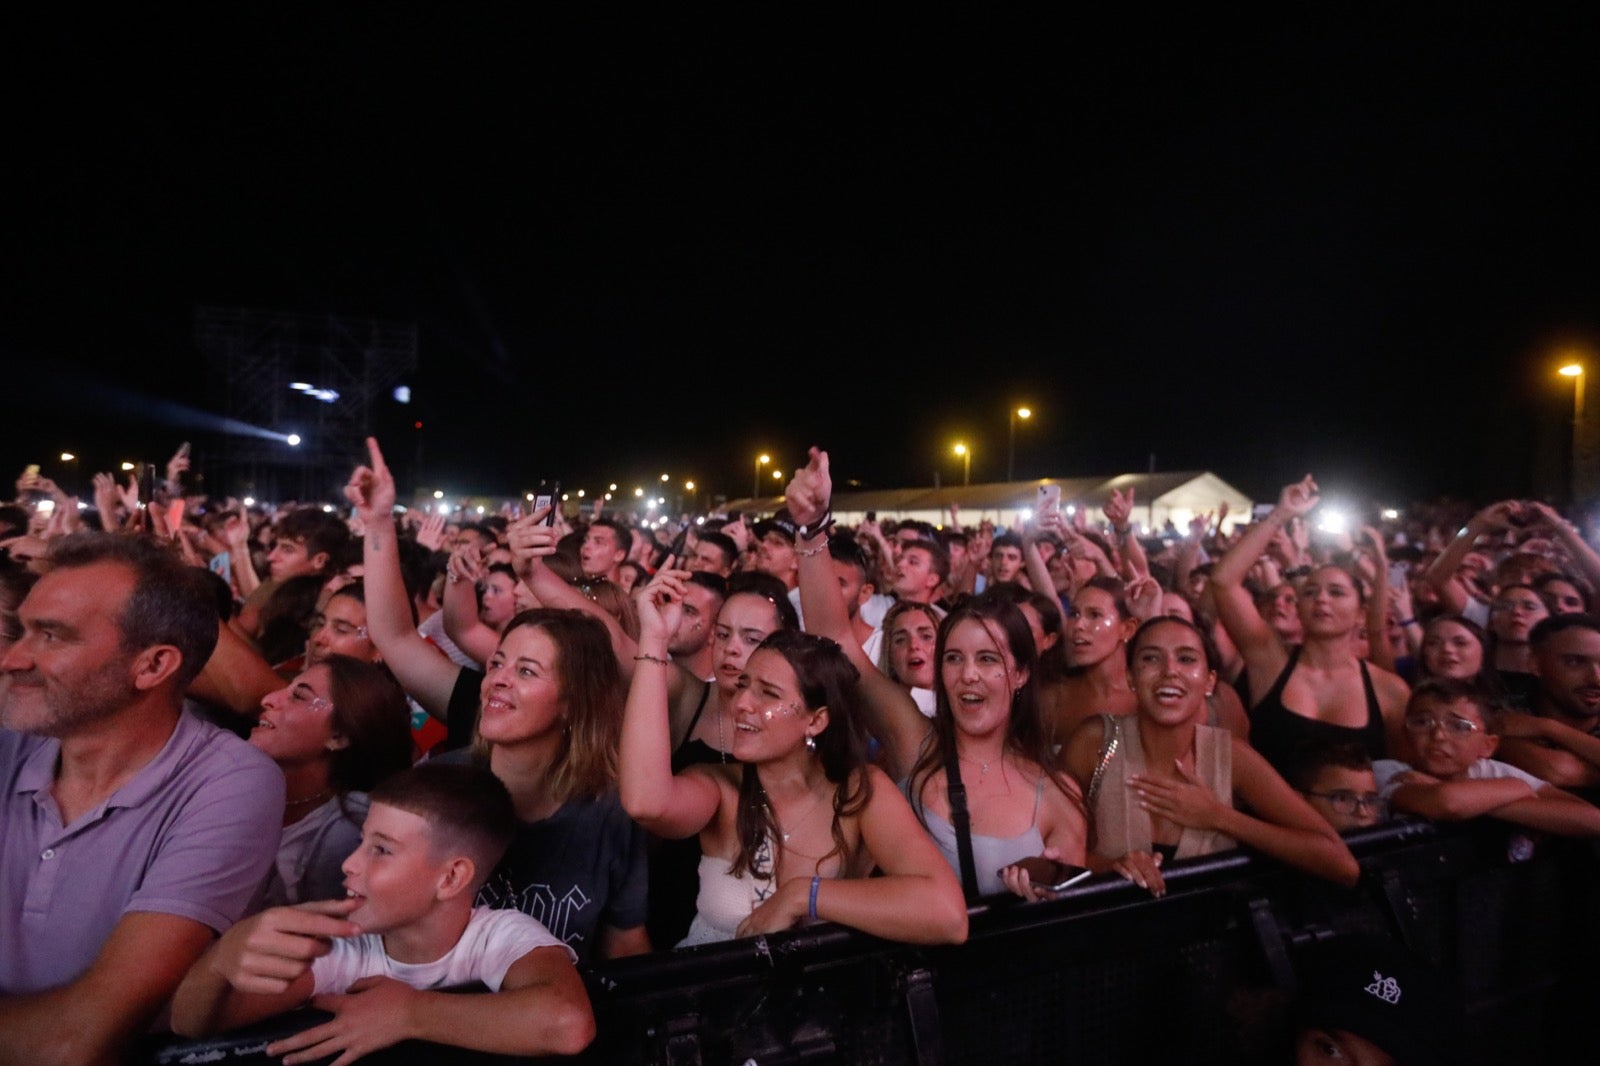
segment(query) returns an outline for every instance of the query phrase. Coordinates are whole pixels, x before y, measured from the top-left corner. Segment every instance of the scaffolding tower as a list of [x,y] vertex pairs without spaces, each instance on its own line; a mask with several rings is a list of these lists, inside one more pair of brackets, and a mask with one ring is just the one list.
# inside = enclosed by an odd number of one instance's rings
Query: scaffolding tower
[[416,324],[339,316],[200,306],[195,311],[195,342],[208,363],[228,418],[276,434],[298,434],[300,446],[244,432],[225,434],[207,465],[234,493],[278,501],[288,498],[319,499],[334,496],[356,462],[365,460],[364,438],[377,432],[375,421],[398,387],[414,375],[419,357]]

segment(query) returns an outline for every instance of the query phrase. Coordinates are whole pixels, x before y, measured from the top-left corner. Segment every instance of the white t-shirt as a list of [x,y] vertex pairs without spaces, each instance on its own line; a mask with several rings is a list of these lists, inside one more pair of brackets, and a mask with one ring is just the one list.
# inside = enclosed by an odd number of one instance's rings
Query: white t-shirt
[[561,946],[575,964],[578,959],[572,949],[555,937],[536,919],[517,910],[476,907],[459,941],[441,958],[425,963],[401,963],[390,958],[384,950],[381,934],[334,939],[330,953],[313,961],[314,994],[346,992],[353,983],[371,976],[390,977],[418,990],[432,990],[480,982],[493,991],[498,991],[507,972],[517,961],[534,950],[551,946]]
[[440,609],[427,617],[418,627],[419,634],[430,641],[437,647],[453,662],[460,667],[474,669],[482,669],[482,664],[476,662],[456,645],[446,634],[444,627],[444,612]]
[[[1471,780],[1481,780],[1511,778],[1521,780],[1535,792],[1545,787],[1547,783],[1515,766],[1485,757],[1468,766],[1466,777]],[[1394,793],[1401,785],[1400,776],[1415,769],[1402,761],[1384,759],[1374,761],[1373,769],[1381,799],[1387,808]]]

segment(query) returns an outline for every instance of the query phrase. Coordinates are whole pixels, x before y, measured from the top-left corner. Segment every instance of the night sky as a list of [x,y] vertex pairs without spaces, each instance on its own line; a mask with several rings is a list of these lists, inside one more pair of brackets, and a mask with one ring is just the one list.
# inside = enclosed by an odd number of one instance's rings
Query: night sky
[[[1003,477],[1007,408],[1026,402],[1037,414],[1018,435],[1018,476],[1109,474],[1146,468],[1208,468],[1259,497],[1308,469],[1340,494],[1394,503],[1447,491],[1478,497],[1539,491],[1561,476],[1572,388],[1552,373],[1563,350],[1600,351],[1600,132],[1594,15],[1470,23],[1447,7],[1407,16],[1308,12],[1228,25],[1214,11],[1180,24],[1146,11],[1118,22],[1007,20],[948,10],[871,23],[810,8],[647,24],[614,12],[584,24],[421,4],[340,10],[220,6],[198,21],[98,14],[8,26],[5,235],[0,348],[12,379],[0,455],[17,468],[69,448],[100,469],[133,448],[154,459],[192,437],[202,467],[210,444],[135,397],[165,396],[220,413],[192,338],[196,304],[416,321],[421,339],[413,409],[385,414],[395,426],[424,421],[422,483],[506,493],[553,472],[571,488],[671,474],[743,496],[757,450],[792,467],[812,441],[832,449],[836,477],[884,487],[960,479],[953,441],[974,445],[973,481]],[[390,450],[411,457],[417,440],[396,428]]]

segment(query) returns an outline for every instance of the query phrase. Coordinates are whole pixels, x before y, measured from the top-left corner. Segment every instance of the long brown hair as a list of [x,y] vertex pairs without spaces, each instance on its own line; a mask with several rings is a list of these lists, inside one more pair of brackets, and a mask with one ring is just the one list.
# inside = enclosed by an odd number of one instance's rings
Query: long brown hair
[[1004,599],[984,593],[948,614],[939,629],[935,657],[941,671],[936,680],[936,707],[933,728],[911,772],[908,792],[919,819],[923,819],[922,791],[931,777],[957,759],[957,732],[949,697],[942,677],[942,665],[948,641],[956,625],[973,620],[989,630],[988,622],[999,628],[1018,671],[1028,671],[1028,680],[1017,690],[1012,702],[1004,739],[1005,749],[1037,764],[1067,796],[1076,798],[1077,793],[1060,772],[1059,761],[1047,740],[1037,697],[1037,655],[1029,624],[1018,607]]
[[[542,630],[557,647],[554,666],[566,712],[560,744],[548,772],[551,796],[560,803],[574,797],[594,798],[614,787],[618,774],[618,755],[624,695],[622,676],[605,625],[582,610],[541,608],[520,612],[511,619],[501,637],[502,643],[514,631],[527,625]],[[474,753],[486,761],[492,745],[477,734],[474,740]]]
[[403,689],[385,668],[342,655],[330,655],[321,665],[328,669],[331,700],[331,725],[334,733],[346,741],[345,746],[329,752],[328,767],[329,783],[341,796],[351,791],[371,791],[382,779],[411,766],[412,741],[410,726],[410,711]]
[[[871,797],[870,779],[863,771],[866,763],[866,735],[856,706],[859,672],[832,639],[781,628],[767,637],[756,650],[771,650],[783,656],[795,672],[802,700],[809,712],[826,706],[829,724],[815,736],[815,752],[827,780],[835,784],[831,830],[834,847],[817,862],[848,851],[841,820],[859,813]],[[743,769],[736,823],[740,847],[730,870],[735,877],[753,871],[757,855],[765,842],[773,841],[775,866],[782,851],[782,837],[756,767],[747,763]]]

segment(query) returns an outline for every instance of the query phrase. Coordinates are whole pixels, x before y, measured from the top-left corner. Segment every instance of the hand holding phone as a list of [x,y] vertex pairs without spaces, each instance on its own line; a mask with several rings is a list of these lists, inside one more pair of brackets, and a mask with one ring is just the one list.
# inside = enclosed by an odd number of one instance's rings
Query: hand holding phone
[[[1017,861],[1011,865],[1027,874],[1032,887],[1042,891],[1059,892],[1088,878],[1093,872],[1089,869],[1040,856],[1030,856]],[[1005,870],[1001,869],[1000,874],[1004,876]]]
[[1048,514],[1059,514],[1061,488],[1059,484],[1043,484],[1038,487],[1038,496],[1035,511],[1036,515],[1041,516]]
[[550,481],[542,480],[536,492],[532,510],[536,512],[541,508],[549,508],[543,519],[542,524],[546,526],[554,526],[557,510],[560,504],[560,481]]

